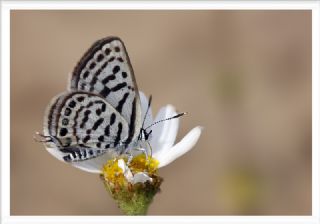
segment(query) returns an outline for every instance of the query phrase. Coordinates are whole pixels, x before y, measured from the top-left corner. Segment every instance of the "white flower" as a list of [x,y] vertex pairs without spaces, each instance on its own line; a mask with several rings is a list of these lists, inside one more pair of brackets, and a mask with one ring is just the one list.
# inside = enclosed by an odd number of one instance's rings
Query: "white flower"
[[[179,124],[179,118],[173,119],[157,124],[152,127],[152,138],[150,142],[152,149],[152,157],[159,161],[159,165],[158,168],[165,166],[169,164],[190,150],[191,150],[198,140],[202,131],[202,127],[198,126],[192,129],[181,141],[174,145],[175,140],[177,135]],[[72,165],[80,169],[84,170],[88,172],[97,173],[101,173],[104,164],[114,156],[114,153],[110,152],[96,158],[84,161],[76,162],[72,163]],[[175,109],[171,104],[161,108],[153,121],[151,107],[149,110],[144,126],[146,127],[150,125],[155,121],[156,121],[174,116],[176,113]],[[140,91],[140,97],[142,109],[142,119],[146,112],[148,104],[148,100],[144,94]],[[136,178],[146,181],[148,177],[144,177],[140,173]],[[121,167],[124,172],[127,170],[125,167]]]

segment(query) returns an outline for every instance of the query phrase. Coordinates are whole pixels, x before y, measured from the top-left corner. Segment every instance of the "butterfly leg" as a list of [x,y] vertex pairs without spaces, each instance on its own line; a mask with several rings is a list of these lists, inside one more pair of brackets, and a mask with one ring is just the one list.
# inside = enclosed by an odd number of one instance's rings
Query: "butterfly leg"
[[134,157],[132,153],[131,154],[131,150],[134,150],[142,152],[145,156],[147,162],[149,160],[149,156],[152,157],[152,148],[149,142],[148,141],[144,141],[147,143],[140,145],[138,145],[136,146],[131,149],[126,148],[124,153],[126,154],[128,158],[127,165],[129,165],[133,158]]
[[[145,154],[146,160],[148,159],[148,153],[146,149],[144,148],[136,148],[133,150],[140,151],[144,154]],[[127,164],[128,166],[131,162],[134,156],[133,155],[129,150],[128,152],[126,152],[128,159]]]
[[128,160],[126,165],[128,166],[131,162],[133,158],[133,156],[130,152],[128,155]]
[[150,157],[152,157],[152,149],[151,145],[147,140],[147,144],[149,148],[150,153]]
[[138,151],[141,151],[145,156],[146,160],[148,160],[149,154],[148,155],[148,150],[144,147],[139,148],[135,149]]

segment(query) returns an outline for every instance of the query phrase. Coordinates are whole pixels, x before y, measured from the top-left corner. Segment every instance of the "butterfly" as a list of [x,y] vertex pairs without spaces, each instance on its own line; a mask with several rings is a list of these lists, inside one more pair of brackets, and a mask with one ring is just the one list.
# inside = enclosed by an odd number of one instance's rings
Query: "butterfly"
[[[146,116],[142,119],[141,115],[142,111],[138,88],[131,63],[123,41],[117,37],[107,37],[97,41],[90,47],[77,64],[72,73],[68,91],[62,93],[52,99],[48,106],[45,114],[43,134],[36,133],[41,136],[48,149],[62,160],[66,162],[74,162],[88,160],[102,155],[108,151],[112,151],[118,154],[125,154],[133,148],[139,148],[140,143],[149,140],[152,130],[148,131],[143,126]],[[175,118],[184,114],[179,114],[169,119]],[[148,107],[149,109],[151,102],[151,98],[150,96]]]

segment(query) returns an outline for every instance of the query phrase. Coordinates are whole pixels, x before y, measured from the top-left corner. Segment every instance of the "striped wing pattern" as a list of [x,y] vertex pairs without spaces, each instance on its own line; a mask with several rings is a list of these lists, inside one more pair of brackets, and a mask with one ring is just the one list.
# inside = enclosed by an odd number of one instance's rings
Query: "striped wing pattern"
[[121,153],[123,146],[125,147],[137,138],[141,127],[141,109],[138,91],[130,61],[123,42],[118,37],[109,37],[96,41],[93,45],[83,56],[73,71],[71,79],[70,90],[55,97],[48,106],[45,118],[44,130],[44,134],[53,137],[53,143],[58,150],[63,153],[63,160],[69,162],[81,161],[100,156],[108,150],[113,149]]
[[139,94],[130,60],[124,45],[120,39],[116,37],[108,37],[103,39],[96,41],[88,51],[84,55],[72,73],[71,84],[71,90],[78,90],[90,92],[98,94],[105,98],[124,118],[130,126],[128,142],[135,138],[139,133],[141,127],[138,125],[140,124],[141,112]]

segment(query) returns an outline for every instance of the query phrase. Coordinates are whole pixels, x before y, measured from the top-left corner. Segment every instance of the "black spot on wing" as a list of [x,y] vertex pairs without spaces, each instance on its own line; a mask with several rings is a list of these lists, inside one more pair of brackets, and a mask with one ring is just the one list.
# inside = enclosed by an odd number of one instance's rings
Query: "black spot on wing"
[[122,98],[119,102],[116,108],[116,109],[120,114],[122,111],[123,105],[124,105],[129,95],[128,91],[127,93],[124,94]]
[[125,78],[127,77],[127,73],[126,72],[122,72],[122,77]]
[[100,53],[97,57],[97,62],[99,62],[103,60],[104,56],[101,54]]
[[112,71],[114,75],[115,74],[119,72],[120,68],[120,66],[116,65],[116,67],[115,65]]
[[96,64],[97,63],[93,62],[89,65],[89,69],[91,69],[91,70],[95,68]]
[[120,83],[110,89],[110,90],[114,92],[119,90],[127,86],[127,83],[125,82],[121,82],[123,83]]
[[74,123],[72,127],[74,137],[75,136],[76,136],[76,140],[78,143],[79,139],[79,138],[77,134],[77,129],[78,121],[77,121],[79,114],[84,108],[84,106],[82,106],[79,108],[80,109],[76,111],[76,115],[74,117]]
[[89,71],[85,71],[83,75],[83,78],[86,79],[89,75],[90,74]]
[[69,155],[71,154],[64,156],[63,159],[65,162],[71,162],[72,160],[71,156]]
[[105,49],[105,54],[108,56],[111,52],[112,51],[108,48]]
[[93,106],[93,104],[95,103],[92,102],[88,103],[86,107],[88,108],[92,106]]
[[91,81],[90,82],[90,91],[93,91],[94,87],[94,86],[98,80],[98,78],[102,72],[108,64],[107,60],[106,62],[104,62],[100,68],[95,72]]
[[107,87],[105,86],[103,90],[99,92],[101,93],[100,94],[104,97],[106,97],[110,94],[111,90]]
[[[77,156],[77,152],[75,152],[79,149],[73,148],[63,148],[59,150],[64,153],[68,153],[70,158],[70,160],[75,159]],[[69,159],[68,157],[67,159]]]
[[77,121],[79,114],[84,108],[84,106],[82,106],[78,109],[80,110],[77,110],[74,118],[74,124],[72,128],[73,128],[73,134],[76,138],[77,143],[79,139],[79,138],[76,132],[77,128]]
[[94,86],[98,80],[98,77],[102,71],[101,69],[98,69],[94,74],[90,82],[90,90],[91,92],[94,88]]
[[71,100],[68,105],[70,108],[74,108],[76,106],[76,102],[73,100]]
[[105,136],[109,136],[110,134],[110,125],[107,125],[104,131]]
[[106,77],[101,81],[104,85],[108,83],[109,81],[114,80],[115,80],[116,76],[115,78],[115,75],[111,74],[113,75],[109,75]]
[[98,137],[98,139],[100,142],[104,142],[104,136],[102,135]]
[[90,135],[89,135],[85,136],[85,138],[83,140],[84,143],[88,142],[90,139]]
[[97,120],[94,124],[92,128],[94,130],[95,130],[103,123],[104,119],[105,118],[101,118]]
[[86,84],[85,83],[81,83],[80,89],[83,90],[85,90]]
[[82,102],[84,99],[84,97],[82,96],[78,97],[77,98],[78,102]]
[[81,151],[83,155],[82,154],[84,160],[85,159],[87,158],[87,153],[85,149]]
[[63,118],[62,120],[62,124],[66,126],[67,124],[68,126],[69,120],[67,118]]
[[80,145],[79,146],[83,148],[73,147],[68,147],[60,149],[61,152],[69,154],[63,157],[64,161],[68,162],[77,161],[85,160],[91,157],[87,155],[87,149],[90,154],[90,149],[86,148],[88,147],[84,147]]
[[133,137],[135,132],[135,128],[136,112],[136,97],[132,103],[132,107],[130,108],[132,108],[130,120],[129,129],[129,134],[125,142],[127,144],[131,143]]
[[61,128],[59,133],[61,137],[62,136],[65,136],[68,132],[69,131],[65,128]]
[[103,102],[101,109],[102,112],[105,112],[106,108],[106,104],[104,103]]
[[117,145],[119,144],[121,137],[122,130],[123,126],[122,128],[122,124],[120,121],[118,124],[117,136],[116,136],[114,144]]
[[[104,62],[100,68],[95,72],[92,79],[90,83],[90,85],[93,85],[97,82],[99,76],[105,68],[107,66],[108,62]],[[93,88],[92,86],[90,87]]]
[[108,125],[112,126],[114,124],[116,117],[115,113],[112,113],[110,117],[110,124]]
[[84,128],[85,123],[89,120],[89,116],[91,112],[90,110],[86,110],[84,113],[84,118],[82,119],[82,123],[80,124],[80,128]]
[[97,109],[96,112],[97,116],[100,116],[102,112],[101,113],[101,109]]
[[71,113],[71,109],[70,108],[66,108],[64,112],[65,117],[66,116],[69,116]]

